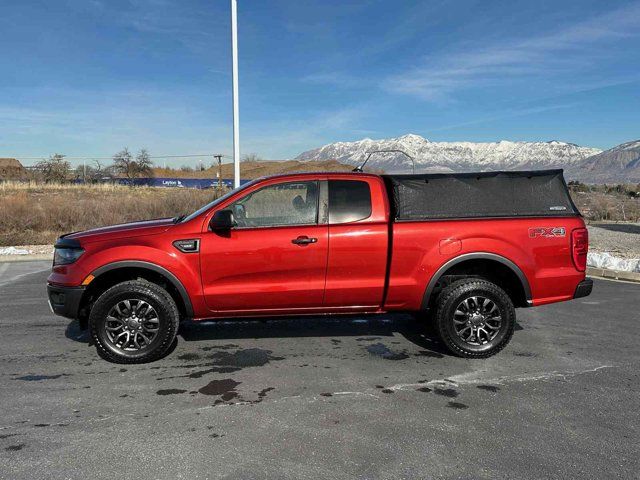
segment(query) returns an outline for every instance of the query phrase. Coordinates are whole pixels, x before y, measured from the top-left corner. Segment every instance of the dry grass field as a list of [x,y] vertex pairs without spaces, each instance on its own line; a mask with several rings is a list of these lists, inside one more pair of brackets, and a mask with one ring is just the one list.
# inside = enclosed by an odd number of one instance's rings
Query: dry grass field
[[[247,179],[252,179],[281,173],[329,171],[334,172],[348,172],[352,170],[353,166],[342,164],[334,160],[320,161],[306,161],[304,162],[296,160],[274,161],[243,161],[241,164],[242,178]],[[174,169],[154,168],[153,173],[155,177],[203,178],[216,178],[217,170],[217,165],[202,171],[182,171],[178,169]],[[233,163],[223,163],[221,169],[223,178],[233,178]]]
[[24,183],[5,182],[0,184],[0,246],[50,244],[60,235],[64,233],[131,221],[158,218],[169,217],[193,211],[217,197],[218,193],[214,190],[179,189],[175,188],[130,187],[115,185],[95,185],[91,186]]
[[[108,184],[87,185],[61,184],[46,184],[34,181],[28,182],[10,181],[13,177],[2,173],[21,164],[13,159],[3,159],[0,165],[4,170],[0,171],[0,180],[0,246],[52,244],[59,235],[64,233],[131,221],[175,216],[184,213],[190,213],[218,196],[219,192],[215,190],[206,190],[120,186]],[[349,171],[353,168],[334,161],[314,162],[278,161],[242,162],[243,178],[250,179],[273,174],[300,171]],[[175,169],[155,168],[153,173],[155,177],[216,178],[217,167],[201,171],[183,171]],[[233,174],[233,164],[222,164],[222,178],[231,178]]]
[[[86,185],[65,184],[61,185],[10,181],[0,182],[0,246],[35,245],[52,244],[59,235],[64,233],[131,221],[175,216],[193,211],[217,197],[219,193],[214,189],[204,190],[169,188],[133,187],[108,184]],[[573,197],[587,221],[640,222],[640,197],[631,197],[629,192],[602,186],[594,186],[571,192]],[[256,176],[274,172],[254,171]]]

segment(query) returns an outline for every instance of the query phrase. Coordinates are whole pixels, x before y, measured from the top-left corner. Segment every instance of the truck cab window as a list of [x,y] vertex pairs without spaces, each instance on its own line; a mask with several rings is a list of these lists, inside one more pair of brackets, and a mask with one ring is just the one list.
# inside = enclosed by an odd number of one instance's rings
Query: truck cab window
[[368,183],[363,181],[343,180],[330,180],[328,189],[329,197],[329,223],[334,224],[354,222],[368,218],[372,212],[370,187]]
[[271,185],[251,193],[229,206],[233,213],[239,228],[317,224],[318,200],[318,182],[310,181],[308,182],[294,182]]

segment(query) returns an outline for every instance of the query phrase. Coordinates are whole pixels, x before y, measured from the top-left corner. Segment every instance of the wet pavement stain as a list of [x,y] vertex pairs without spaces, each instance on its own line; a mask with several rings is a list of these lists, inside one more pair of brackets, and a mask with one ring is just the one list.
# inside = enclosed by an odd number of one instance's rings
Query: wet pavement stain
[[456,402],[450,401],[452,402],[448,402],[447,407],[449,408],[461,410],[461,409],[465,409],[469,408],[468,405],[462,403]]
[[59,378],[67,374],[58,374],[56,375],[28,375],[20,377],[18,377],[14,380],[31,381],[40,381]]
[[5,448],[5,451],[18,451],[22,449],[27,445],[25,444],[15,444],[17,445],[12,445]]
[[214,366],[226,366],[242,368],[263,366],[273,361],[284,360],[284,357],[273,356],[271,350],[267,350],[255,348],[248,349],[242,349],[232,353],[221,351],[223,352],[216,352],[208,356],[214,361]]
[[267,387],[259,392],[258,394],[258,398],[261,399],[262,399],[266,396],[268,392],[275,390],[275,388],[273,387]]
[[217,349],[224,350],[236,348],[239,348],[239,345],[233,344],[227,344],[223,345],[213,346],[202,347],[201,350],[205,351],[209,351]]
[[372,355],[378,356],[386,360],[403,360],[409,358],[409,355],[404,352],[396,352],[392,350],[388,347],[382,343],[376,343],[366,347],[367,351]]
[[209,395],[219,395],[223,401],[228,401],[239,396],[235,389],[242,382],[237,382],[232,379],[224,379],[222,380],[214,380],[198,390],[200,394]]
[[[197,379],[211,373],[232,373],[245,368],[265,366],[272,361],[277,361],[284,360],[284,357],[274,356],[272,350],[267,350],[254,348],[238,350],[234,352],[220,351],[213,352],[206,357],[213,362],[199,364],[183,365],[175,368],[185,368],[208,367],[201,370],[194,371],[188,374],[168,377],[159,377],[158,380],[163,380],[179,378],[192,378]],[[204,347],[203,349],[211,350],[214,347]],[[195,360],[195,359],[189,356],[189,360]],[[228,348],[233,348],[229,344]]]
[[458,396],[460,394],[454,389],[443,389],[435,388],[434,393],[438,395],[443,396],[450,398],[454,398]]
[[156,392],[157,395],[169,395],[186,393],[187,391],[188,390],[180,389],[161,389]]
[[500,390],[500,388],[496,386],[490,385],[478,385],[476,388],[487,391],[491,392],[495,392],[494,393]]
[[242,369],[238,367],[215,367],[213,368],[196,371],[186,375],[181,376],[187,378],[200,378],[205,375],[211,373],[231,373]]

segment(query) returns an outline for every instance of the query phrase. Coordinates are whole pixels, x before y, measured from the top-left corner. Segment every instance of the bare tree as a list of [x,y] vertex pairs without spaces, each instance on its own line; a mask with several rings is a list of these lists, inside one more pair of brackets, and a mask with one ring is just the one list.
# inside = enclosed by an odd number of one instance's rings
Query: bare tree
[[127,147],[126,146],[123,150],[115,154],[113,158],[113,162],[114,168],[116,172],[124,176],[131,182],[133,178],[135,178],[137,174],[137,170],[136,168],[135,161],[132,156]]
[[244,155],[241,160],[243,162],[258,162],[262,161],[262,158],[260,157],[255,153],[249,153],[251,154]]
[[100,182],[106,177],[108,178],[113,176],[112,173],[113,166],[105,166],[103,162],[98,159],[94,159],[92,166],[87,165],[87,176],[92,183]]
[[136,166],[138,175],[152,175],[153,164],[149,152],[145,149],[141,149],[136,156]]
[[115,171],[126,177],[131,184],[133,179],[142,175],[148,175],[152,173],[153,164],[147,150],[143,149],[136,155],[135,159],[126,146],[122,151],[118,152],[113,158]]
[[54,182],[63,183],[67,181],[71,170],[70,163],[66,160],[64,155],[57,153],[49,157],[49,159],[40,161],[36,164],[36,168],[40,171],[45,182],[48,183]]
[[104,171],[104,166],[100,159],[94,159],[93,162],[94,164],[93,169],[97,177],[99,177]]

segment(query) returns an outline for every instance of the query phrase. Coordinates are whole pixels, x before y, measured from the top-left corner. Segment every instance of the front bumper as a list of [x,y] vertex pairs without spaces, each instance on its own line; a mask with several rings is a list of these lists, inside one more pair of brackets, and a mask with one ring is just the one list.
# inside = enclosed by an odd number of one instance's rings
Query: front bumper
[[574,299],[585,297],[590,295],[592,291],[593,285],[593,280],[589,278],[586,278],[578,284],[574,293]]
[[54,313],[61,316],[72,319],[77,319],[79,315],[79,311],[82,297],[85,291],[85,287],[67,287],[48,284],[47,289],[49,304],[53,312]]

